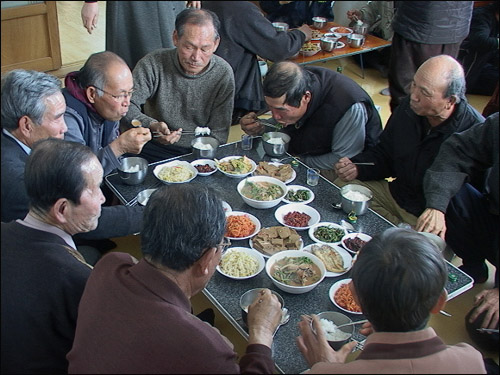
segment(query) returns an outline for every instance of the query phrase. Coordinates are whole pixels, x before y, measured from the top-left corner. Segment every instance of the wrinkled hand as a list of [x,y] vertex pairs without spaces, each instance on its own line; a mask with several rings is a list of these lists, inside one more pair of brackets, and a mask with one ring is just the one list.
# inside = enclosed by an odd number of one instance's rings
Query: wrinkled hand
[[499,288],[493,288],[495,289],[484,290],[475,296],[474,304],[475,308],[469,319],[470,323],[473,323],[479,315],[485,311],[487,311],[480,328],[498,329],[499,317]]
[[243,131],[248,134],[253,136],[260,135],[264,131],[264,127],[263,125],[259,123],[257,116],[255,112],[251,112],[241,117],[240,122],[240,126]]
[[298,324],[301,335],[297,337],[296,342],[299,349],[310,366],[311,366],[319,362],[344,363],[348,355],[357,344],[355,341],[345,344],[338,352],[331,348],[326,338],[317,315],[312,314],[313,324],[316,331],[316,334],[312,331],[309,319],[302,315],[302,319]]
[[334,166],[334,169],[337,175],[341,180],[346,181],[351,181],[357,178],[358,174],[358,170],[356,165],[352,163],[350,159],[346,157],[342,157]]
[[110,144],[110,146],[114,153],[116,157],[118,157],[126,153],[131,153],[138,154],[141,152],[144,145],[146,143],[152,138],[150,130],[148,128],[138,127],[136,128],[132,128],[124,132]]
[[247,323],[249,330],[249,344],[262,344],[271,347],[273,339],[273,334],[280,323],[282,318],[282,314],[281,305],[277,297],[268,289],[263,289],[260,294],[248,308]]
[[415,230],[419,231],[432,233],[440,236],[444,241],[445,237],[446,229],[445,214],[439,210],[431,208],[427,208],[418,218]]
[[84,3],[81,10],[81,16],[83,25],[87,30],[89,34],[92,34],[93,28],[94,30],[97,26],[99,13],[98,4],[97,2],[93,3]]
[[200,9],[201,7],[201,1],[187,1],[186,7],[189,8],[193,8]]
[[156,133],[154,139],[156,141],[164,145],[169,145],[178,142],[181,137],[182,133],[182,128],[174,131],[170,131],[166,123],[164,122],[152,122],[149,127],[152,132]]
[[310,27],[306,24],[304,24],[297,29],[299,30],[305,34],[306,38],[305,37],[305,42],[307,42],[311,40],[312,36],[312,31]]
[[347,11],[347,17],[351,20],[355,21],[357,20],[361,20],[362,14],[360,10],[354,9],[352,10]]

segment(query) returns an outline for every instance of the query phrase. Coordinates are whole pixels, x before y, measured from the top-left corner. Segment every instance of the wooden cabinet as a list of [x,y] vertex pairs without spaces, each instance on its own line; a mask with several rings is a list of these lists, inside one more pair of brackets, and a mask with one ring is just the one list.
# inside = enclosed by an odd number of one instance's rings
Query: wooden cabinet
[[32,4],[5,7],[6,3],[34,3],[32,2],[14,2],[2,1],[1,18],[1,73],[15,69],[24,69],[42,71],[58,70],[61,66],[61,55],[57,17],[56,1],[49,1]]

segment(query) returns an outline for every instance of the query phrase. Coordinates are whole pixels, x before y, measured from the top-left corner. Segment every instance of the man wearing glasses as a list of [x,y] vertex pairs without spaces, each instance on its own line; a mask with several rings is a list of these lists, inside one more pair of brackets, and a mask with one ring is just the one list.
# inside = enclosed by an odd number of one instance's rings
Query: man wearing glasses
[[65,87],[63,91],[67,106],[65,118],[68,129],[64,139],[84,144],[90,147],[96,154],[103,167],[105,176],[120,165],[120,157],[125,153],[139,154],[144,146],[151,138],[151,133],[149,129],[140,127],[130,129],[120,134],[119,129],[119,120],[127,114],[133,89],[133,82],[132,73],[123,59],[112,52],[106,51],[92,54],[88,59],[80,71],[69,73],[65,79]]

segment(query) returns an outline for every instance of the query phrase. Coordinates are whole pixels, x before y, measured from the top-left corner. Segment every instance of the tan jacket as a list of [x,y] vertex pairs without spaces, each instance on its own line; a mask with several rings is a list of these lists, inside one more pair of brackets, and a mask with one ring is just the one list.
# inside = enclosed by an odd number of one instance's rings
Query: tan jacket
[[422,330],[413,332],[390,333],[386,332],[373,333],[367,339],[363,351],[356,360],[348,363],[329,363],[323,362],[315,364],[307,373],[347,373],[351,374],[366,373],[400,373],[416,374],[423,373],[450,373],[454,374],[465,373],[486,373],[485,367],[481,353],[465,342],[450,346],[444,344],[431,327]]
[[362,16],[362,20],[369,25],[369,32],[372,33],[374,32],[382,37],[383,39],[391,41],[393,36],[392,22],[394,15],[394,1],[372,1],[360,9]]

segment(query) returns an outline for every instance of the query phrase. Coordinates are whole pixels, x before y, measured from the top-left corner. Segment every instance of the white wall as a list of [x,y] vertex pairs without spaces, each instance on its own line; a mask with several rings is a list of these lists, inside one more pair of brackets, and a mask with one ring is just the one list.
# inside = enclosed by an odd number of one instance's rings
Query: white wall
[[350,21],[348,19],[346,15],[347,11],[353,9],[359,9],[368,3],[368,1],[335,1],[333,8],[334,18],[334,22],[335,22],[343,26],[348,26]]

